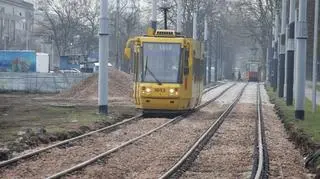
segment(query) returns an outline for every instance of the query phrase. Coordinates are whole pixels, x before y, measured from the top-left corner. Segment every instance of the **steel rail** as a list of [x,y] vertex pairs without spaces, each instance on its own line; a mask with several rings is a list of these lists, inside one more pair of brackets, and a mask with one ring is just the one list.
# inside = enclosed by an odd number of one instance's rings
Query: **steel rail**
[[211,91],[211,90],[224,85],[228,83],[220,83],[222,84],[217,84],[213,86],[210,86],[204,89],[202,93],[202,95],[206,94],[207,92]]
[[203,90],[202,95],[203,95],[212,90],[213,89],[217,88],[218,87],[223,85],[215,85],[210,87],[209,87]]
[[173,166],[165,173],[161,176],[160,175],[160,179],[164,179],[169,178],[179,171],[179,170],[188,160],[194,153],[198,151],[199,150],[197,150],[200,145],[205,145],[205,144],[213,135],[221,125],[225,119],[229,114],[240,99],[244,91],[248,84],[248,82],[242,89],[238,96],[236,98],[233,102],[220,116],[201,136],[191,147],[179,160],[174,166]]
[[212,99],[207,102],[196,107],[195,109],[184,114],[176,117],[169,121],[145,133],[128,141],[127,141],[120,145],[107,151],[96,156],[88,160],[78,164],[72,167],[60,172],[47,177],[47,179],[52,179],[59,178],[77,170],[81,169],[94,162],[106,156],[119,150],[124,147],[129,145],[140,139],[145,137],[169,125],[170,124],[182,119],[186,116],[202,108],[221,97],[221,96],[231,88],[237,84],[235,83],[231,85],[218,95]]
[[268,164],[269,162],[267,156],[267,152],[265,139],[263,125],[262,105],[261,98],[260,85],[258,82],[257,87],[257,117],[258,141],[258,145],[255,147],[258,147],[258,167],[256,171],[254,169],[252,172],[252,176],[251,178],[257,179],[264,178],[268,178],[268,174],[267,176],[268,170]]
[[72,142],[91,135],[99,132],[114,128],[123,124],[130,122],[139,118],[142,117],[142,114],[139,114],[131,118],[129,118],[115,124],[87,133],[76,137],[65,140],[62,141],[57,143],[40,149],[20,156],[15,157],[5,161],[0,162],[0,167],[2,167],[17,161],[33,156],[50,149],[63,145],[67,143]]
[[[99,132],[114,128],[119,126],[130,122],[139,118],[143,116],[142,114],[139,114],[131,118],[127,119],[124,120],[115,124],[87,133],[76,137],[61,141],[57,143],[40,149],[32,152],[28,153],[12,158],[8,160],[2,161],[0,163],[0,168],[6,166],[10,164],[26,158],[31,157],[40,153],[48,150],[65,144],[71,142],[75,141],[80,139],[91,135]],[[220,86],[222,85],[215,85],[215,86],[207,88],[203,93],[205,93]]]

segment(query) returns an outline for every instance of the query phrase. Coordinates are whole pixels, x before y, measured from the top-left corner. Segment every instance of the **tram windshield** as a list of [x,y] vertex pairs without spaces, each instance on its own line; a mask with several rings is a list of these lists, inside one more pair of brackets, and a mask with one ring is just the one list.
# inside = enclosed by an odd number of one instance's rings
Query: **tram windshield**
[[144,43],[143,48],[142,76],[142,81],[145,82],[157,83],[161,85],[163,83],[179,83],[181,78],[180,79],[181,74],[180,69],[181,60],[180,56],[181,52],[181,48],[180,44],[176,43],[177,44],[169,43]]

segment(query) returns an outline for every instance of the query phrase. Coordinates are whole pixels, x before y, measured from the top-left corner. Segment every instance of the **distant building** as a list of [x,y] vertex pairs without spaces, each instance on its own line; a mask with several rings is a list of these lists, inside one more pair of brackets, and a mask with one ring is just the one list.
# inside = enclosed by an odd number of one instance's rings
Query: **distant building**
[[32,40],[32,36],[34,17],[34,6],[30,3],[23,0],[0,0],[0,49],[24,50],[30,48]]

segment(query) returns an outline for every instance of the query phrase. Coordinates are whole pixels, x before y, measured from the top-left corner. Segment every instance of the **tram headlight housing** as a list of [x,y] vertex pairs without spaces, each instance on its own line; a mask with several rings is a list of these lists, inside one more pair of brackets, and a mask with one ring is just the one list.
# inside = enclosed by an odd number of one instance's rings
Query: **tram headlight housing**
[[170,90],[169,88],[169,94],[172,95],[176,95],[176,97],[179,93],[178,94],[178,89],[176,87],[175,89],[171,88]]

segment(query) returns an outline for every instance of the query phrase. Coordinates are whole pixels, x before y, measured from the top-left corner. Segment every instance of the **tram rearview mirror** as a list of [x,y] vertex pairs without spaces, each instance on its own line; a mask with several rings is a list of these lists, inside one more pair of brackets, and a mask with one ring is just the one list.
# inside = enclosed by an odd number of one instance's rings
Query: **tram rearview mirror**
[[124,56],[126,60],[130,60],[131,58],[131,48],[125,48]]

